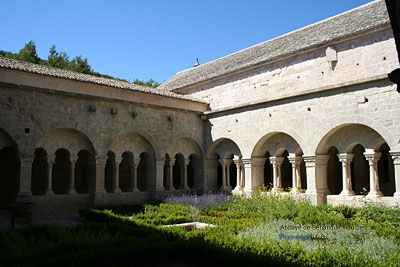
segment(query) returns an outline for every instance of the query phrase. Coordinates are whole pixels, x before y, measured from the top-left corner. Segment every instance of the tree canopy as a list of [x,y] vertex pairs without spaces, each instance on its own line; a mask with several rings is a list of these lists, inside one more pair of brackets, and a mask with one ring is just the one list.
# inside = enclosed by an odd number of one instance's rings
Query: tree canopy
[[[23,61],[38,64],[69,70],[81,73],[88,74],[100,77],[114,79],[122,81],[126,81],[128,80],[113,77],[108,75],[102,74],[95,72],[89,64],[87,58],[84,58],[80,55],[75,57],[71,60],[69,60],[69,56],[63,51],[60,52],[56,50],[56,46],[54,45],[51,46],[47,60],[41,59],[38,55],[36,49],[36,44],[31,40],[17,53],[13,53],[8,51],[0,50],[0,57],[4,57]],[[136,79],[132,83],[136,84],[155,88],[161,84],[151,79],[144,81]]]

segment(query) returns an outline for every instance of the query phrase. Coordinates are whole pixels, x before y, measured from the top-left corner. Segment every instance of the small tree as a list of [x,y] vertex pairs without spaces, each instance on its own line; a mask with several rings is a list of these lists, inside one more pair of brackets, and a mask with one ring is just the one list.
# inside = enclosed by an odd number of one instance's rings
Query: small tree
[[70,64],[69,59],[69,58],[65,52],[57,52],[56,50],[56,46],[54,45],[52,45],[50,49],[50,50],[47,62],[46,64],[49,66],[55,67],[63,69],[68,68]]
[[24,48],[21,49],[17,55],[17,59],[28,62],[39,64],[41,61],[37,54],[36,47],[35,43],[32,40],[25,44]]

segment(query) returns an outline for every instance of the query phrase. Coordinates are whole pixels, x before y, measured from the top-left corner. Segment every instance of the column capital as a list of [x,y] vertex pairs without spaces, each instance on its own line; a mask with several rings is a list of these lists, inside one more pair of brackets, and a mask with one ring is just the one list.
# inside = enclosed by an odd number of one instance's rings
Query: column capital
[[34,156],[32,155],[21,155],[20,158],[21,167],[31,167],[34,159]]
[[103,167],[105,166],[107,161],[107,157],[105,156],[95,156],[95,165],[99,167],[101,167],[99,166]]
[[242,158],[241,160],[244,167],[245,168],[251,168],[252,163],[250,158],[244,159]]
[[284,159],[284,157],[278,156],[274,157],[270,157],[270,160],[273,165],[278,164],[276,165],[281,165],[283,163]]
[[233,159],[233,161],[236,166],[237,167],[241,166],[243,164],[241,159],[239,158],[235,159]]
[[266,158],[264,157],[254,157],[252,158],[251,159],[251,163],[253,167],[264,167],[265,161],[266,163]]
[[47,161],[50,165],[50,163],[53,164],[55,163],[55,155],[47,155]]
[[382,153],[380,152],[375,152],[373,153],[363,153],[367,160],[369,161],[370,165],[374,165],[378,163],[378,162],[381,157]]
[[227,166],[231,165],[232,161],[231,159],[220,159],[219,162],[222,166],[227,165]]
[[394,165],[400,165],[400,152],[389,152],[389,153],[391,156],[393,160]]
[[354,154],[350,153],[342,153],[337,155],[340,162],[345,163],[349,163],[353,160],[354,156]]
[[122,156],[119,156],[115,155],[115,164],[118,165],[122,162]]
[[306,168],[310,168],[315,167],[316,156],[312,156],[314,155],[310,156],[303,156],[303,159],[305,163]]
[[173,158],[169,160],[171,168],[175,163],[176,159],[174,158]]
[[191,159],[189,158],[184,158],[184,165],[187,166],[190,164]]
[[76,164],[77,160],[78,162],[78,157],[74,157],[70,156],[70,160],[71,164]]

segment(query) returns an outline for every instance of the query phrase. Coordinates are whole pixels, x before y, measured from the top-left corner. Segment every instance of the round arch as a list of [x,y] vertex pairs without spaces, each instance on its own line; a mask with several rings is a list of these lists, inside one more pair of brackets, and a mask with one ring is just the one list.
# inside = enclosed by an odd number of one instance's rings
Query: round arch
[[176,157],[174,156],[179,153],[183,155],[185,159],[188,159],[192,154],[196,154],[198,157],[203,158],[203,153],[201,148],[197,143],[196,141],[191,138],[185,137],[181,137],[172,141],[167,147],[166,152],[172,158]]
[[242,157],[242,154],[240,149],[238,145],[232,140],[228,138],[222,138],[215,140],[208,148],[205,155],[206,160],[207,159],[215,159],[215,154],[217,154],[220,159],[229,158],[233,155],[240,157]]
[[54,155],[58,149],[63,148],[69,151],[71,155],[78,155],[79,151],[86,150],[94,156],[97,154],[92,143],[88,137],[83,133],[75,129],[67,128],[60,128],[51,131],[42,136],[36,145],[36,148],[42,148],[50,155]]
[[124,134],[117,137],[111,144],[108,150],[113,152],[117,156],[121,156],[126,151],[133,153],[134,157],[139,157],[143,152],[147,152],[153,156],[155,156],[155,152],[153,147],[147,139],[140,135],[133,133],[127,133],[129,134]]
[[280,156],[286,151],[291,154],[302,155],[302,150],[298,142],[294,138],[287,134],[282,132],[272,132],[263,136],[255,145],[251,154],[252,157],[263,157],[268,151],[271,156]]

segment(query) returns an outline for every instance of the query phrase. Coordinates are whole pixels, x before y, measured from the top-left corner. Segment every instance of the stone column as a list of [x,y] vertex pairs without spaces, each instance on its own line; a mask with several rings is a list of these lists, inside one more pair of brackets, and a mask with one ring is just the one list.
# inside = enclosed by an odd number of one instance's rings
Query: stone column
[[76,194],[76,191],[74,187],[75,177],[75,166],[78,158],[72,157],[70,159],[70,166],[69,181],[69,185],[68,194]]
[[31,202],[31,195],[32,197],[31,187],[32,165],[34,157],[29,155],[23,155],[25,156],[20,156],[20,178],[18,196],[17,202],[22,203]]
[[183,170],[182,170],[183,172],[181,176],[182,180],[181,178],[181,188],[179,189],[184,190],[190,190],[189,186],[188,188],[187,177],[187,166],[189,165],[190,161],[190,159],[184,159],[183,164]]
[[175,191],[175,189],[173,185],[173,168],[175,161],[175,159],[170,159],[170,170],[169,181],[169,185],[168,190],[171,191]]
[[133,158],[133,161],[131,166],[130,181],[130,185],[129,192],[138,192],[140,191],[137,186],[137,168],[140,162],[141,158]]
[[270,160],[273,166],[273,175],[274,173],[273,181],[273,185],[272,192],[280,192],[284,191],[282,190],[281,171],[281,167],[283,163],[284,159],[284,157],[270,157]]
[[343,189],[341,193],[339,194],[342,196],[354,196],[355,194],[353,190],[352,189],[351,176],[351,172],[350,165],[354,157],[354,154],[347,153],[343,153],[338,155],[339,161],[342,162],[343,174]]
[[400,152],[390,152],[390,154],[393,160],[394,167],[395,185],[395,190],[394,197],[396,198],[400,198]]
[[235,164],[237,169],[237,184],[233,191],[233,192],[238,193],[239,193],[243,190],[242,177],[242,164],[240,159],[239,158],[235,158],[234,161]]
[[304,191],[302,188],[301,181],[301,177],[300,166],[303,159],[301,156],[293,156],[288,158],[292,166],[292,191],[290,192],[297,193],[304,193]]
[[384,196],[383,195],[383,194],[380,190],[379,183],[378,162],[381,157],[382,153],[378,152],[376,152],[372,154],[364,153],[364,154],[366,158],[369,162],[370,170],[370,191],[367,195],[366,197],[371,198],[375,198]]
[[227,191],[231,191],[232,189],[230,185],[230,168],[229,168],[232,161],[231,159],[221,159],[220,162],[222,166],[222,180],[223,184],[221,188],[222,190]]
[[115,156],[115,169],[113,187],[113,193],[121,193],[121,190],[119,186],[119,166],[122,160],[122,157],[118,156]]
[[48,155],[47,158],[47,184],[46,195],[54,195],[54,193],[52,189],[52,170],[53,166],[55,163],[55,156],[51,155]]
[[155,191],[164,191],[165,189],[163,184],[164,178],[164,172],[165,158],[158,158],[160,159],[156,159],[156,176]]

